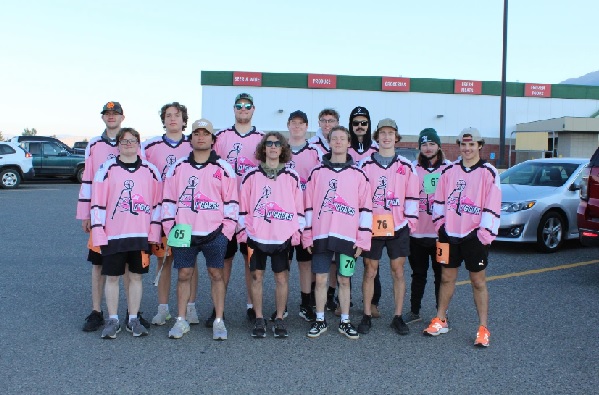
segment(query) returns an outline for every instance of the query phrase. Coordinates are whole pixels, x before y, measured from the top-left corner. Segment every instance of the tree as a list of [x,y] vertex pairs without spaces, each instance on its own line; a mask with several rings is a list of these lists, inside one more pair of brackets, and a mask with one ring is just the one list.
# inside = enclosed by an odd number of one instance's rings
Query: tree
[[24,136],[33,136],[37,135],[37,130],[34,128],[31,129],[25,128],[22,134]]
[[4,141],[5,140],[3,134],[2,130],[1,132],[0,130],[0,141]]

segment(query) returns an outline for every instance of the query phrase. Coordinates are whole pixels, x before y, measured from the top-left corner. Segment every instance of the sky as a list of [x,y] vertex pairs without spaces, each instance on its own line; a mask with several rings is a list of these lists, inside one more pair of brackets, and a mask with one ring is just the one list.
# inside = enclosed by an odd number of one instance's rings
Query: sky
[[[204,1],[85,1],[73,0],[35,1],[21,0],[3,3],[0,19],[0,129],[5,137],[21,134],[24,128],[36,128],[38,135],[77,136],[93,137],[104,129],[100,114],[103,104],[112,100],[122,103],[126,118],[122,126],[134,127],[145,136],[162,134],[159,110],[163,104],[177,100],[188,107],[190,119],[200,119],[202,102],[200,72],[205,70],[327,74],[501,81],[503,0],[355,1]],[[508,15],[507,81],[554,83],[599,70],[599,42],[595,31],[599,6],[597,0],[510,0]]]

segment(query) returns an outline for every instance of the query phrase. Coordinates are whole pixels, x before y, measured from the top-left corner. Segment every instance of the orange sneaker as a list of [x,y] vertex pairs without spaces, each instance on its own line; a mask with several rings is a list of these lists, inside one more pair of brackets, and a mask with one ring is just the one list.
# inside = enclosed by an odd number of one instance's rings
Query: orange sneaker
[[443,333],[447,333],[449,330],[449,328],[447,320],[444,321],[437,317],[434,317],[428,327],[423,331],[423,335],[430,336],[437,336]]
[[490,334],[489,330],[484,326],[482,324],[478,329],[475,342],[474,341],[474,346],[481,347],[487,347],[489,346]]

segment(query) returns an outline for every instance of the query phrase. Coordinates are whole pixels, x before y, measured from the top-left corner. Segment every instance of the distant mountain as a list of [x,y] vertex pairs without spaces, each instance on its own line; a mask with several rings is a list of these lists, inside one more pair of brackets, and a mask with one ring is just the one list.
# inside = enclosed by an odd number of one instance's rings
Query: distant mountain
[[575,78],[570,78],[560,83],[565,84],[584,85],[599,86],[599,70],[597,71],[591,72],[583,76]]

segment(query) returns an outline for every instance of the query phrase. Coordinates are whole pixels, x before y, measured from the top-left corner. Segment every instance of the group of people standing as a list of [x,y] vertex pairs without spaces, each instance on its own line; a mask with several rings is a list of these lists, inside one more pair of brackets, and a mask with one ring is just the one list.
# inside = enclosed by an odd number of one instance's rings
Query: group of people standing
[[[381,294],[379,263],[385,248],[390,261],[395,307],[391,326],[400,336],[410,333],[408,325],[421,320],[420,311],[429,267],[433,267],[437,313],[422,334],[436,336],[449,331],[447,311],[453,293],[459,267],[463,261],[470,275],[479,321],[475,346],[489,346],[488,295],[485,278],[489,246],[498,232],[501,197],[497,170],[479,157],[484,141],[476,128],[463,129],[457,140],[462,159],[452,163],[445,159],[437,132],[431,128],[421,130],[418,141],[420,155],[413,164],[394,150],[401,138],[396,122],[388,117],[379,121],[374,130],[368,110],[360,106],[351,111],[348,128],[339,125],[338,111],[324,108],[318,116],[319,127],[315,136],[307,140],[308,116],[299,110],[290,114],[287,124],[289,139],[278,132],[260,132],[251,122],[255,109],[253,96],[242,92],[234,100],[235,125],[216,133],[209,119],[193,121],[189,136],[183,135],[188,123],[187,108],[176,101],[163,106],[160,115],[166,134],[141,143],[138,131],[120,127],[125,115],[119,102],[109,102],[103,107],[102,118],[107,127],[102,135],[91,139],[86,150],[86,164],[76,212],[85,232],[90,233],[88,259],[92,264],[92,312],[86,319],[83,331],[102,330],[102,338],[113,339],[122,328],[118,317],[119,277],[123,276],[128,307],[125,328],[136,336],[148,335],[149,324],[139,310],[142,292],[141,275],[148,272],[151,253],[157,256],[158,307],[151,324],[164,325],[170,318],[169,299],[172,267],[178,270],[176,319],[168,337],[178,339],[200,322],[195,305],[198,283],[197,255],[203,253],[211,283],[213,313],[204,321],[216,340],[227,340],[224,307],[234,256],[239,248],[244,258],[247,295],[247,318],[253,323],[252,338],[265,338],[269,327],[263,311],[263,279],[269,257],[275,280],[275,312],[269,317],[274,338],[285,338],[290,267],[294,254],[298,263],[301,294],[299,316],[311,323],[307,336],[314,339],[328,330],[325,309],[340,317],[338,331],[352,340],[370,332],[373,318],[380,318],[378,304]],[[363,316],[356,328],[350,320],[352,277],[360,256],[363,260]],[[403,272],[407,257],[412,270],[410,310],[403,312],[406,283]],[[109,316],[105,320],[101,305],[103,288]]]

